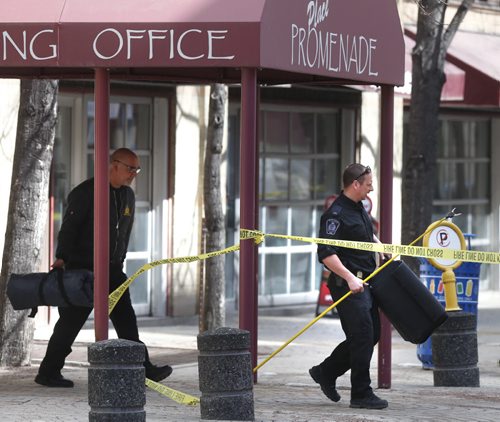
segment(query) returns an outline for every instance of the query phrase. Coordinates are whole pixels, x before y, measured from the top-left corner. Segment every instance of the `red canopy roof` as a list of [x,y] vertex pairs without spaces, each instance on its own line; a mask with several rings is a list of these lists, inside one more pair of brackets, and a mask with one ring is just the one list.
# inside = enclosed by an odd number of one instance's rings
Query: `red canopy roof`
[[[499,107],[500,103],[500,62],[497,54],[485,54],[489,51],[500,51],[500,35],[462,31],[457,31],[447,52],[444,70],[446,74],[446,79],[441,98],[443,102],[459,102],[466,105],[487,106]],[[415,45],[416,27],[405,28],[405,38],[407,45],[407,65],[411,71],[411,49]]]
[[334,79],[340,82],[401,85],[404,81],[404,43],[395,0],[387,0],[135,0],[2,0],[0,6],[0,77],[38,76],[47,77],[90,77],[96,67],[110,68],[112,78],[162,78],[170,80],[240,82],[240,67],[259,68],[259,81],[272,83],[321,81]]
[[[446,75],[446,80],[441,93],[441,101],[463,101],[464,97],[465,71],[446,60],[444,66],[444,71]],[[405,98],[409,100],[411,96],[412,66],[412,51],[415,45],[415,39],[405,34],[404,37],[406,49],[405,68],[405,86],[396,89],[397,93],[402,94]]]

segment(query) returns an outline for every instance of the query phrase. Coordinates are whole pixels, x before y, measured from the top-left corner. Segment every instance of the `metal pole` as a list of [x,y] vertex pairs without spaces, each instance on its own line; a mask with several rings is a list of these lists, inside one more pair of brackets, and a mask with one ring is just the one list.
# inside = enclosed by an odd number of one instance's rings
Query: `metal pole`
[[95,72],[95,121],[94,164],[94,321],[96,341],[108,340],[108,317],[109,273],[109,73],[107,69],[97,68]]
[[[256,229],[255,213],[257,198],[256,168],[258,159],[257,154],[257,73],[256,69],[244,68],[241,71],[241,121],[240,144],[240,227],[247,229]],[[257,358],[258,315],[257,308],[257,282],[256,259],[257,249],[253,239],[240,241],[240,249],[239,328],[250,332],[250,349],[253,368],[257,364]]]
[[[381,159],[380,168],[380,186],[379,190],[380,194],[380,240],[384,243],[392,244],[392,214],[393,192],[393,132],[394,120],[394,86],[382,85],[381,92],[381,142],[380,155]],[[391,388],[391,366],[392,362],[391,349],[391,324],[385,315],[381,311],[381,334],[378,349],[378,384],[379,388]]]
[[[260,178],[259,165],[259,141],[258,136],[260,128],[259,127],[260,121],[259,117],[260,103],[260,92],[259,85],[256,83],[256,104],[255,108],[256,112],[256,124],[254,149],[255,151],[255,185],[255,201],[254,224],[255,229],[259,227],[259,216],[260,212],[259,195],[259,182]],[[257,365],[258,357],[258,297],[259,293],[258,276],[259,255],[258,251],[258,247],[256,247],[254,253],[254,270],[255,274],[254,295],[254,299],[255,325],[255,339],[253,347],[255,348],[255,356],[252,357]],[[258,373],[253,374],[254,383],[257,383]]]

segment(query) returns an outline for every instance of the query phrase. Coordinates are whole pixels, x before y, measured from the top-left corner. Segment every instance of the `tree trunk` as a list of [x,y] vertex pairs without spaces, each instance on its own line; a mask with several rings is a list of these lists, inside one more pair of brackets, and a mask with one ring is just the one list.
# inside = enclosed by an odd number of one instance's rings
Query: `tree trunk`
[[27,317],[29,311],[14,311],[6,296],[6,284],[11,273],[30,273],[39,271],[41,258],[42,244],[47,219],[48,205],[48,190],[56,122],[58,81],[46,80],[22,80],[16,142],[13,165],[8,217],[0,281],[0,366],[17,366],[30,364],[30,347],[33,336],[33,320]]
[[[204,200],[205,222],[207,231],[206,238],[206,251],[209,252],[223,249],[225,242],[225,223],[224,214],[222,209],[220,168],[222,160],[222,153],[225,113],[225,104],[227,95],[225,86],[221,84],[212,84],[210,90],[210,100],[204,174]],[[225,322],[225,275],[224,270],[225,254],[205,260],[205,281],[202,330],[209,330],[223,326]]]
[[[412,53],[413,62],[412,69],[412,88],[409,121],[409,136],[403,146],[402,233],[402,244],[408,244],[421,235],[432,221],[432,204],[435,182],[437,176],[436,167],[437,149],[439,129],[439,113],[442,88],[445,82],[444,64],[447,50],[458,28],[473,0],[464,0],[449,25],[444,25],[447,3],[439,0],[425,0],[420,2],[415,46]],[[415,271],[419,268],[416,260],[408,260]]]

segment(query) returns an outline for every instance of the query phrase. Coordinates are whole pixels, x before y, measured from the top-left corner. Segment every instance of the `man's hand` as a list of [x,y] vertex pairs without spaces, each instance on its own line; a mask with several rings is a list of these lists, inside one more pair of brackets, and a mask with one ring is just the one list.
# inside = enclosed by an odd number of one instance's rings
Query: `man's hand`
[[[379,252],[378,252],[379,259],[379,263],[382,264],[392,258],[392,254],[389,253]],[[373,238],[374,242],[377,243],[382,244],[382,243],[374,233]]]
[[57,269],[60,268],[64,268],[64,264],[65,264],[63,260],[59,258],[58,260],[57,258],[51,266],[51,268]]
[[360,293],[364,291],[364,285],[363,281],[359,278],[353,275],[353,276],[347,279],[346,280],[350,289],[353,294]]
[[392,255],[393,254],[387,253],[379,252],[379,260],[380,264],[382,264],[391,259]]

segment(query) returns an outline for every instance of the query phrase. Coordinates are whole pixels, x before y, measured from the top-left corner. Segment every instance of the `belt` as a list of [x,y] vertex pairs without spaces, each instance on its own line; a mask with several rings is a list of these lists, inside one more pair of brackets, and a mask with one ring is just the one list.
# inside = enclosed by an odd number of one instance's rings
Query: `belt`
[[[342,286],[345,281],[344,279],[332,272],[333,276],[334,274],[335,283],[338,287]],[[368,273],[363,273],[362,271],[358,271],[355,273],[356,277],[357,277],[363,280],[364,278],[368,276]]]

